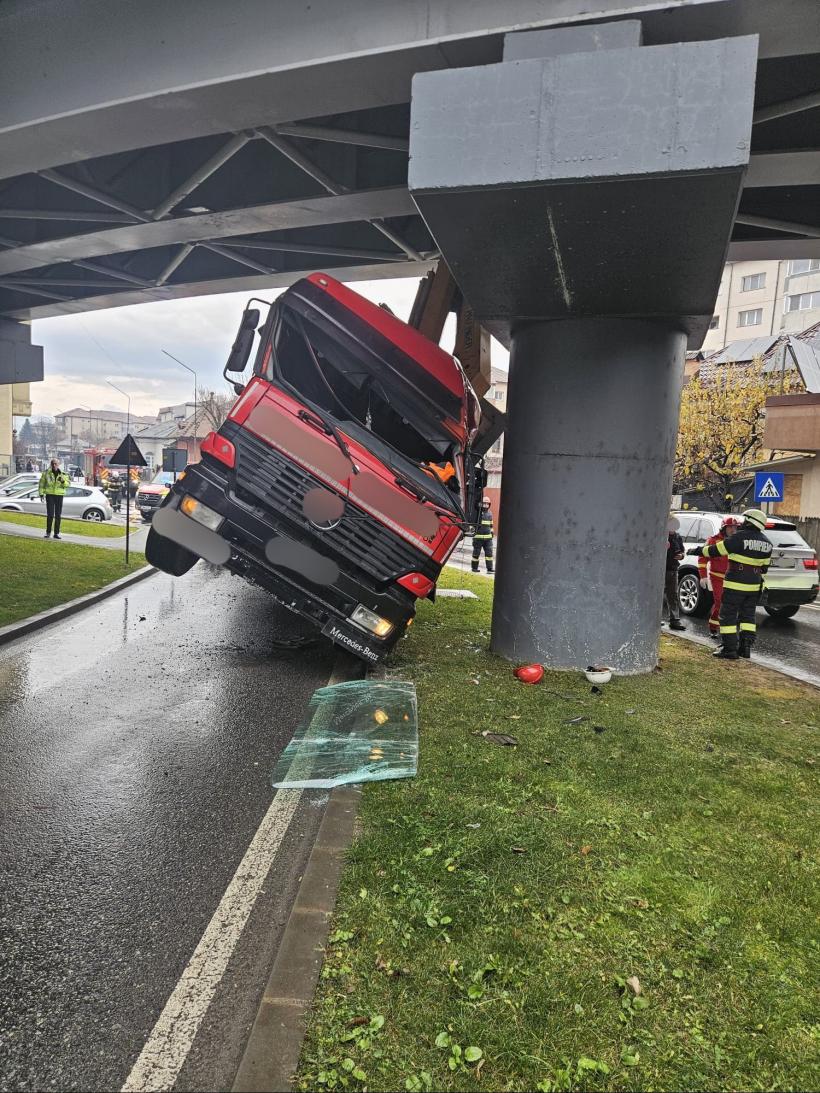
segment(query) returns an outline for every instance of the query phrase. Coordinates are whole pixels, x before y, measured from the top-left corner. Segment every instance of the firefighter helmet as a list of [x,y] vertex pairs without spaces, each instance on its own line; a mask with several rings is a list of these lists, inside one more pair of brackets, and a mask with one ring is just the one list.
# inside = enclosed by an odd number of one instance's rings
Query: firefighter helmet
[[732,527],[738,527],[740,524],[740,520],[734,515],[730,514],[730,515],[725,516],[721,522],[721,530],[723,530]]
[[766,514],[762,511],[758,509],[747,509],[742,514],[744,521],[751,524],[761,530],[765,528],[767,520]]

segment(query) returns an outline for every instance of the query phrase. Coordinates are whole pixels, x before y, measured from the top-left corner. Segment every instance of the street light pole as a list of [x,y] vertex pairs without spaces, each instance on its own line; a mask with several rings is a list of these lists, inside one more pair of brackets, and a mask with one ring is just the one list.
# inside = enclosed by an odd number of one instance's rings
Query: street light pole
[[[197,374],[195,370],[166,350],[162,349],[163,353],[187,370],[194,376],[194,448],[196,447],[197,441],[198,415],[197,398]],[[190,458],[193,459],[195,452],[190,452]]]
[[109,380],[105,381],[127,399],[127,462],[126,485],[126,529],[125,562],[127,566],[129,561],[130,541],[130,456],[131,451],[130,444],[130,404],[131,398],[129,394],[121,389]]
[[[90,416],[93,412],[90,407],[89,407],[84,404],[76,404],[80,409],[84,409],[89,413],[89,417],[88,421],[90,430],[91,419]],[[71,439],[70,439],[72,454],[74,454],[74,445],[73,418],[72,416],[70,429]],[[85,466],[85,462],[83,459],[82,464],[83,473]],[[78,438],[78,447],[79,445],[79,436]]]

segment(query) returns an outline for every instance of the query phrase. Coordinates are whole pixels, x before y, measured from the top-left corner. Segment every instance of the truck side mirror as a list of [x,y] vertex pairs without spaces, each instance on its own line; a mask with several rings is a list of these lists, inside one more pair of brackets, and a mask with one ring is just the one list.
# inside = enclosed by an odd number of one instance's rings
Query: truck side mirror
[[242,377],[246,368],[253,344],[255,333],[259,323],[260,315],[260,310],[247,308],[243,313],[238,332],[224,369],[223,374],[228,381],[233,383],[234,389],[238,395],[243,390],[244,384],[237,381],[234,377]]

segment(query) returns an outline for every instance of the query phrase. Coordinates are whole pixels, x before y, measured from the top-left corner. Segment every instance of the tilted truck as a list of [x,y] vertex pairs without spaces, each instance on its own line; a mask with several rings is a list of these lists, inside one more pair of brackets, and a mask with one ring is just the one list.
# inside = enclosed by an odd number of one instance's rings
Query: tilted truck
[[[412,623],[418,598],[433,598],[439,571],[466,530],[476,521],[485,476],[475,442],[481,412],[477,397],[457,360],[411,327],[325,274],[314,274],[294,284],[271,305],[261,327],[259,308],[246,307],[225,371],[239,396],[224,424],[202,441],[200,462],[189,466],[155,513],[146,548],[148,561],[170,574],[183,575],[202,557],[260,586],[332,640],[368,662],[379,662]],[[260,337],[251,378],[243,382],[257,332]]]

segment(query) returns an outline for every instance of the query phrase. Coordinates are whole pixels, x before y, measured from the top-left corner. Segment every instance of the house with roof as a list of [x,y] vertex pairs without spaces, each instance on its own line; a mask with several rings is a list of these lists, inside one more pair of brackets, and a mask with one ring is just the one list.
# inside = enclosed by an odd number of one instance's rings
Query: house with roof
[[200,442],[211,430],[212,426],[203,420],[204,415],[200,412],[198,416],[199,420],[195,428],[193,413],[183,419],[171,417],[161,421],[156,421],[133,430],[132,435],[152,471],[162,468],[163,449],[168,448],[186,449],[188,462],[197,462],[200,458]]
[[781,392],[768,397],[765,403],[764,458],[743,468],[743,474],[750,483],[754,472],[767,470],[782,472],[784,476],[784,501],[772,504],[772,511],[777,514],[803,518],[820,517],[820,322],[798,334],[780,334],[732,342],[723,349],[706,357],[700,367],[700,375],[705,378],[718,367],[736,365],[747,366],[757,359],[762,359],[764,373],[771,375],[776,388],[778,376],[782,377]]

